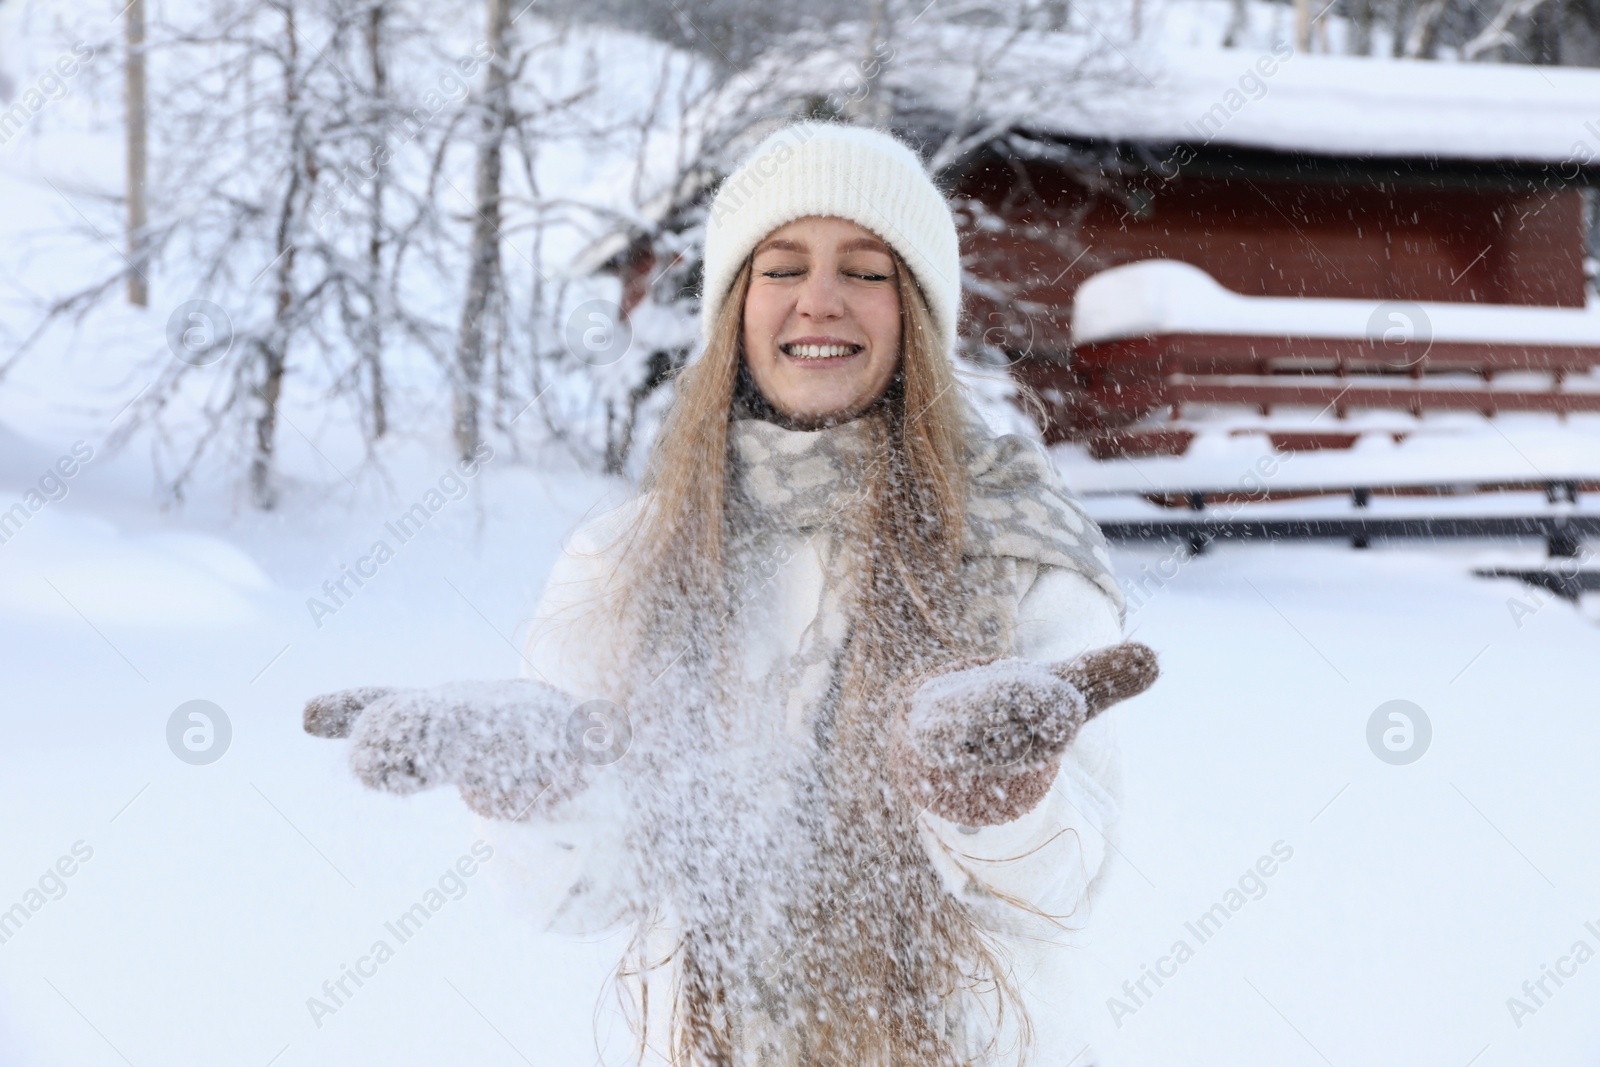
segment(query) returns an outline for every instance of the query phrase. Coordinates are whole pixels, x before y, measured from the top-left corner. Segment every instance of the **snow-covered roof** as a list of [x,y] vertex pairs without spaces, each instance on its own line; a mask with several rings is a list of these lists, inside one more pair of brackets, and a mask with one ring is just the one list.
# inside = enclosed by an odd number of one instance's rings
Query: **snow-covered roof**
[[[924,24],[898,34],[880,80],[902,111],[929,108],[979,130],[1021,129],[1063,138],[1170,145],[1203,144],[1340,156],[1587,164],[1600,158],[1600,69],[1295,53],[1286,43],[1267,48],[1204,48],[1161,43],[1118,43],[1092,33],[1006,32],[967,26]],[[794,42],[754,65],[750,77],[768,90],[849,97],[861,81],[863,28],[841,27],[832,41]]]
[[1592,300],[1586,308],[1561,308],[1473,303],[1409,302],[1387,300],[1246,296],[1226,289],[1199,267],[1174,260],[1145,260],[1109,269],[1087,278],[1076,291],[1071,336],[1077,344],[1165,334],[1216,334],[1271,337],[1307,337],[1381,340],[1399,330],[1401,338],[1453,342],[1600,346],[1600,304]]
[[1562,163],[1600,158],[1600,70],[1492,63],[1470,63],[1298,54],[1281,45],[1276,53],[1219,49],[1167,49],[1128,54],[1134,76],[1122,92],[1089,108],[1041,115],[1041,124],[1055,134],[1159,143],[1202,143],[1334,155]]

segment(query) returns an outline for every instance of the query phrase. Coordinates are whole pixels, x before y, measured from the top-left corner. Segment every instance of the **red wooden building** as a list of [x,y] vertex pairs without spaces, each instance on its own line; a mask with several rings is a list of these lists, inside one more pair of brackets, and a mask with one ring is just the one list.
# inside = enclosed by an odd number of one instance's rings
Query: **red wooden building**
[[[1593,308],[1594,187],[1600,186],[1600,72],[1302,56],[1278,63],[1259,98],[1227,99],[1230,77],[1249,60],[1215,52],[1171,58],[1168,89],[1131,89],[1115,119],[1045,116],[1025,133],[1041,147],[1025,154],[999,141],[962,167],[954,192],[969,203],[964,242],[976,289],[975,326],[1046,400],[1049,439],[1086,441],[1096,457],[1182,453],[1196,434],[1184,415],[1198,406],[1230,406],[1264,415],[1286,410],[1331,411],[1319,430],[1267,429],[1279,448],[1347,447],[1358,433],[1337,423],[1353,410],[1600,413],[1600,308]],[[1177,90],[1204,121],[1182,120],[1170,97]],[[1151,261],[1175,261],[1195,270],[1151,269]]]

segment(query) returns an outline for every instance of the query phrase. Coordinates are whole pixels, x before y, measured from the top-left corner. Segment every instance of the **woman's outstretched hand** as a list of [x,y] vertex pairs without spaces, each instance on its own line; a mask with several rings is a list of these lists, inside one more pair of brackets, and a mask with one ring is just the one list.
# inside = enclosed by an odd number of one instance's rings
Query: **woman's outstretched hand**
[[958,661],[921,679],[910,688],[894,726],[893,756],[897,780],[913,799],[943,817],[968,827],[1008,822],[1031,810],[1047,793],[1059,767],[1060,757],[1084,723],[1110,706],[1147,689],[1159,674],[1155,653],[1143,644],[1126,642],[1087,653],[1071,661],[1053,664],[1018,658]]
[[355,775],[368,787],[405,795],[445,783],[457,785],[467,805],[488,818],[523,819],[576,791],[583,762],[567,753],[563,728],[573,704],[564,693],[542,682],[523,679],[504,681],[456,682],[430,689],[355,688],[315,697],[304,708],[304,729],[313,736],[351,739],[350,762]]

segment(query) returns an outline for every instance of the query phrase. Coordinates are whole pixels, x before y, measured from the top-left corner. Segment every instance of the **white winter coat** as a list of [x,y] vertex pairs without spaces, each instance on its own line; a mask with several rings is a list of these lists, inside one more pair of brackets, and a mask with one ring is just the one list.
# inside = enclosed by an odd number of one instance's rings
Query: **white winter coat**
[[[1094,1054],[1082,1054],[1087,1038],[1071,1021],[1068,1000],[1082,1000],[1064,980],[1071,935],[1057,925],[1043,928],[984,887],[1081,926],[1107,857],[1106,837],[1118,819],[1120,791],[1113,711],[1088,722],[1067,750],[1051,792],[1034,810],[1009,823],[976,829],[960,827],[929,812],[920,816],[923,845],[947,887],[974,905],[986,925],[1001,933],[1034,1022],[1034,1063],[1090,1067]],[[513,897],[515,906],[544,929],[583,935],[597,934],[614,920],[611,892],[628,865],[621,861],[622,829],[611,797],[620,797],[616,775],[626,771],[625,759],[595,775],[588,789],[567,801],[549,817],[522,823],[485,823],[484,832],[497,846],[494,877]],[[614,536],[634,513],[633,505],[621,508],[579,527],[554,566],[535,614],[524,673],[555,685],[578,700],[618,697],[607,691],[593,652],[609,644],[584,610],[616,565]],[[1025,562],[1036,572],[1019,603],[1013,654],[1043,661],[1067,660],[1122,639],[1117,609],[1106,593],[1077,572]],[[781,657],[792,655],[819,602],[824,578],[815,546],[797,543],[764,596],[756,598],[741,620],[747,676],[758,679]],[[652,974],[649,1063],[664,1063],[667,992],[675,974]],[[660,945],[664,956],[673,944],[669,937]]]

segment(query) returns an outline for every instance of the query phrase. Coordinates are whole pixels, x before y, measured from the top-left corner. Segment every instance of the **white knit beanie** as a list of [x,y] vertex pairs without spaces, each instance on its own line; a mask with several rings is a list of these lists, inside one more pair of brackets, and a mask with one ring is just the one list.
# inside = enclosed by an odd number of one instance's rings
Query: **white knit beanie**
[[738,271],[757,244],[772,231],[801,217],[834,216],[852,221],[882,238],[906,263],[925,296],[940,336],[936,339],[941,350],[952,353],[960,305],[960,266],[956,227],[944,197],[934,185],[917,155],[898,139],[881,131],[832,123],[802,122],[780,129],[763,140],[720,187],[712,203],[705,238],[701,321],[707,339]]

